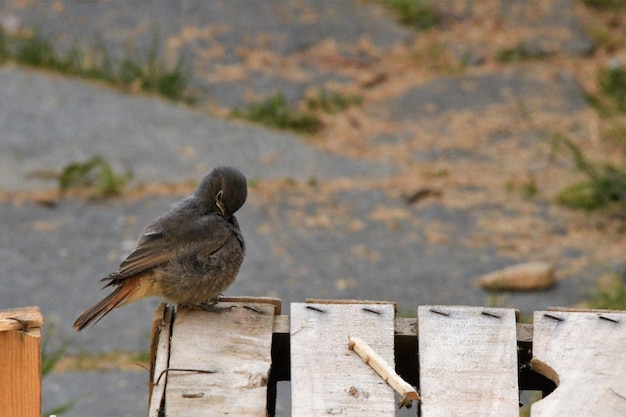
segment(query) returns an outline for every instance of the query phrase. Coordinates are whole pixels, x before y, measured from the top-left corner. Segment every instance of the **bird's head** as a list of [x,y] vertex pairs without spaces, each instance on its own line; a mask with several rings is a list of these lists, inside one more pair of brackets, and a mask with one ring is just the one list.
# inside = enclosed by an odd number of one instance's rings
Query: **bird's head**
[[218,211],[228,219],[245,203],[247,196],[247,182],[245,177],[237,168],[226,166],[221,166],[215,168],[204,176],[195,192],[205,206],[210,211]]

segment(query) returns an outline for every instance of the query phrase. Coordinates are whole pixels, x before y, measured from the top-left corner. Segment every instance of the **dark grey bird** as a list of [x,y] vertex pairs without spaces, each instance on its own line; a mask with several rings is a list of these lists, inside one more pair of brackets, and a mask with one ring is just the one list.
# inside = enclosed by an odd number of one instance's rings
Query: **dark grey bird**
[[101,280],[107,284],[102,288],[115,287],[113,292],[86,310],[74,323],[74,327],[79,331],[91,324],[95,324],[113,309],[150,296],[159,296],[172,303],[187,305],[198,305],[208,309],[215,305],[220,294],[233,283],[245,255],[244,240],[234,213],[243,205],[247,197],[247,184],[245,176],[237,169],[232,167],[217,167],[203,177],[196,190],[189,196],[178,202],[174,208],[153,221],[144,229],[135,249],[119,266],[117,270]]

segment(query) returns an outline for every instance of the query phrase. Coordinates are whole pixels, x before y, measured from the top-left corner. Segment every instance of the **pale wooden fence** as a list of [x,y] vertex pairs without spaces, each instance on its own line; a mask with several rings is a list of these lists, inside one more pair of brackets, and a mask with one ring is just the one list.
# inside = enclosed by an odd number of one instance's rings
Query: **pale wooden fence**
[[421,398],[419,408],[421,417],[446,416],[519,416],[519,391],[538,390],[548,396],[531,406],[532,417],[626,416],[626,312],[557,310],[535,312],[533,324],[520,323],[516,310],[499,308],[448,306],[419,306],[416,318],[397,318],[394,303],[361,301],[312,300],[291,304],[289,315],[280,315],[280,300],[265,298],[225,299],[238,308],[219,314],[160,305],[154,316],[149,416],[273,416],[277,381],[291,381],[291,416],[394,416],[397,401],[390,386],[348,346],[348,336],[360,337],[407,381],[418,388]]

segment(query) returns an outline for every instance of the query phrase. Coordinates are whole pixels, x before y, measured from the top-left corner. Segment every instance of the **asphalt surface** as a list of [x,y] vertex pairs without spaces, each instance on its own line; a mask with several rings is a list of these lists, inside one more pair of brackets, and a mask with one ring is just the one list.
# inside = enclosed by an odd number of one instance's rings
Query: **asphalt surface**
[[[67,164],[101,154],[117,168],[132,167],[132,185],[193,182],[218,163],[239,166],[251,181],[249,200],[237,215],[249,250],[237,280],[226,295],[279,296],[285,305],[311,298],[397,300],[401,314],[412,315],[421,303],[480,305],[500,303],[529,313],[553,305],[572,305],[580,300],[605,265],[591,263],[572,271],[552,291],[508,294],[496,299],[473,284],[474,277],[530,258],[500,248],[491,241],[475,246],[467,244],[491,212],[512,222],[523,213],[495,203],[478,205],[474,211],[448,203],[445,198],[433,198],[417,205],[390,189],[361,186],[402,175],[402,167],[391,159],[355,157],[353,151],[331,152],[301,136],[207,114],[203,106],[240,107],[252,98],[282,91],[291,103],[301,99],[306,92],[332,83],[349,87],[358,85],[353,68],[376,65],[386,51],[407,44],[416,34],[395,22],[387,12],[371,3],[355,1],[249,2],[245,1],[165,2],[47,2],[24,6],[18,1],[0,1],[0,22],[7,28],[35,28],[62,48],[103,41],[114,56],[122,56],[130,43],[145,52],[156,29],[166,54],[181,56],[190,69],[194,91],[202,105],[189,107],[152,96],[125,93],[109,86],[8,64],[0,68],[0,190],[13,196],[0,202],[0,307],[39,306],[52,333],[49,350],[66,343],[68,355],[147,351],[149,344],[151,316],[159,300],[146,300],[113,312],[95,327],[77,335],[70,326],[77,315],[102,295],[97,280],[112,271],[131,249],[142,227],[184,195],[144,194],[100,201],[68,197],[49,205],[19,194],[56,188],[56,182],[36,174],[60,170]],[[488,71],[465,76],[447,75],[419,85],[408,80],[406,90],[364,106],[365,113],[399,127],[368,139],[374,144],[397,146],[414,138],[413,123],[422,122],[435,134],[449,130],[446,119],[452,112],[478,114],[499,105],[510,105],[512,97],[537,104],[533,109],[545,113],[567,114],[586,110],[585,92],[567,72],[554,81],[533,70]],[[81,371],[52,374],[44,380],[44,411],[71,399],[77,401],[65,416],[127,416],[144,414],[147,406],[147,373],[139,368],[135,371]],[[570,1],[554,1],[539,19],[502,5],[501,18],[521,26],[532,23],[535,35],[526,42],[543,53],[584,54],[591,44],[578,24]],[[411,150],[406,156],[418,162],[445,158],[456,162],[489,158],[475,149],[451,148],[443,145]],[[565,221],[542,200],[531,207],[554,234],[566,233]],[[480,63],[484,51],[468,39],[455,43],[452,49]],[[454,11],[454,2],[442,2],[442,15],[468,20],[477,16],[470,1],[464,11]],[[561,247],[558,267],[581,256],[580,247]],[[545,27],[567,32],[569,36],[546,42]],[[314,59],[326,48],[333,50],[334,62]],[[508,133],[489,139],[496,144],[516,136]],[[445,225],[433,235],[432,225]]]

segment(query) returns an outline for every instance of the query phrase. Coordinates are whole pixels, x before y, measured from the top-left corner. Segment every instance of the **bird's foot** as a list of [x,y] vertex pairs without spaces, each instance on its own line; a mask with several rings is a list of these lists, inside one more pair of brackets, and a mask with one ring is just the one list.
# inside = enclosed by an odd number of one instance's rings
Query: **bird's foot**
[[219,301],[205,301],[199,305],[200,309],[210,312],[219,313],[226,311],[229,311],[237,307],[233,305],[227,306],[222,307],[217,305]]

